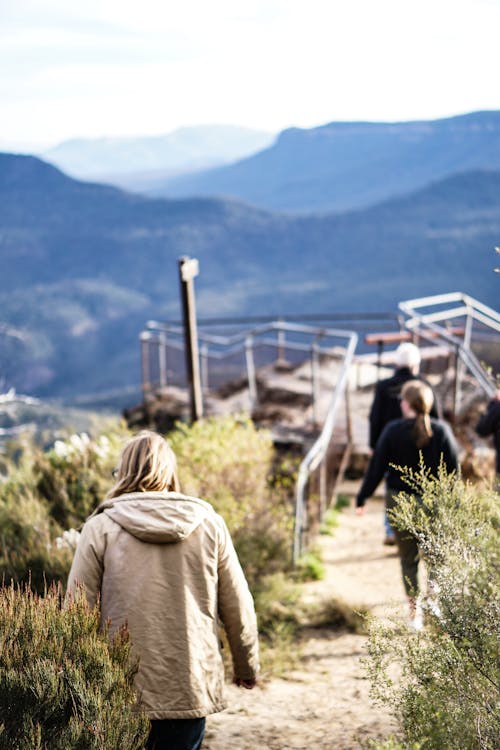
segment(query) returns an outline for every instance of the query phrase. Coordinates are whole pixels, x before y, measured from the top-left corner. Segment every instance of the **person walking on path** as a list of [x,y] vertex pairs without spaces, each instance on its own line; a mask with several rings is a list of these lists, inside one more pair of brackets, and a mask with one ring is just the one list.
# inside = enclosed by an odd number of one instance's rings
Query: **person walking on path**
[[[396,507],[398,494],[410,490],[397,467],[405,467],[418,472],[422,461],[426,469],[435,477],[442,460],[448,473],[458,470],[458,456],[456,443],[449,426],[441,420],[431,419],[429,414],[433,403],[433,395],[429,386],[418,380],[410,380],[403,385],[401,396],[401,406],[403,417],[387,424],[378,440],[366,475],[357,496],[356,504],[358,516],[363,514],[366,499],[373,494],[383,477],[386,476],[386,507],[390,509]],[[404,585],[409,602],[411,625],[417,629],[421,628],[421,616],[417,609],[419,552],[416,539],[408,533],[395,529]]]
[[497,483],[500,483],[500,389],[498,389],[494,397],[489,403],[487,409],[480,419],[476,426],[476,433],[482,437],[493,436],[496,455],[496,465]]
[[[415,344],[408,342],[400,344],[395,353],[396,363],[396,370],[392,376],[377,383],[369,417],[369,446],[373,451],[384,428],[389,422],[402,416],[400,398],[402,386],[410,380],[419,380],[430,386],[419,374],[421,358],[419,349]],[[385,512],[384,517],[385,536],[384,544],[393,545],[396,541],[394,531]],[[436,418],[440,416],[437,406],[437,401],[433,393],[433,402],[431,407],[430,416]]]
[[180,494],[174,453],[162,437],[152,432],[142,432],[131,439],[123,449],[117,471],[116,483],[106,498],[84,525],[68,579],[67,596],[72,597],[79,584],[84,587],[89,606],[99,603],[102,622],[110,621],[110,635],[126,622],[130,633],[133,659],[138,659],[139,666],[135,681],[140,703],[151,720],[151,729],[146,749],[151,750],[198,750],[203,740],[206,716],[224,709],[224,671],[219,634],[219,617],[224,625],[233,661],[235,684],[250,689],[255,686],[259,669],[257,624],[253,601],[225,522],[205,500]]

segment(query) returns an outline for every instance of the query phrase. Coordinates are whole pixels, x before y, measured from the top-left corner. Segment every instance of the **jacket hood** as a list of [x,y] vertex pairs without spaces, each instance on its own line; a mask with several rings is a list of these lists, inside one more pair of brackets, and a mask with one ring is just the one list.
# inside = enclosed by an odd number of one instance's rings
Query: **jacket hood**
[[103,512],[130,534],[144,542],[161,544],[166,543],[177,543],[187,538],[213,510],[212,506],[203,500],[178,493],[157,492],[145,493],[140,492],[127,494],[107,500],[99,506],[95,514]]

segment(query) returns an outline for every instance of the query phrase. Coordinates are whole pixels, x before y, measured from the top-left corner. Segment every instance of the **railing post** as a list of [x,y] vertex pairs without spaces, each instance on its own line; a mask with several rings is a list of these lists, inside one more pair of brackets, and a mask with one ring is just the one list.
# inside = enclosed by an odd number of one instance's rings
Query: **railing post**
[[304,525],[305,511],[305,492],[308,479],[307,474],[303,469],[299,468],[297,480],[297,495],[295,509],[294,530],[294,534],[292,556],[292,562],[295,566],[302,552],[303,542]]
[[327,507],[326,496],[327,498],[327,452],[325,455],[320,465],[319,472],[320,497],[319,508],[319,523],[321,524],[324,518]]
[[208,379],[208,346],[205,342],[201,348],[201,375],[202,389],[204,393],[207,393],[209,388]]
[[160,387],[164,389],[167,385],[167,340],[166,333],[162,331],[159,335],[158,340],[159,369]]
[[456,344],[455,349],[455,374],[453,396],[453,415],[455,421],[458,411],[458,407],[460,384],[460,377],[459,370],[461,365],[459,353],[460,349],[459,344]]
[[252,411],[258,403],[258,396],[256,378],[256,374],[253,353],[253,336],[247,336],[245,340],[245,352],[247,372],[248,383],[251,406]]
[[140,335],[141,357],[141,376],[143,398],[144,402],[151,391],[150,353],[150,347],[151,333],[144,331]]
[[318,408],[319,394],[318,362],[318,348],[316,342],[313,342],[311,349],[311,383],[312,391],[311,395],[312,399],[312,413],[314,426],[318,426],[319,422]]
[[[465,363],[461,361],[458,356],[459,349],[457,348],[456,378],[454,412],[456,417],[462,398],[462,383],[465,370]],[[464,330],[463,346],[466,351],[470,351],[470,347],[472,332],[473,317],[472,317],[470,305],[466,305],[466,318]]]
[[[285,355],[285,331],[279,327],[277,336],[278,340],[278,355],[276,365],[277,367],[284,366],[286,362]],[[277,322],[281,325],[281,320]]]

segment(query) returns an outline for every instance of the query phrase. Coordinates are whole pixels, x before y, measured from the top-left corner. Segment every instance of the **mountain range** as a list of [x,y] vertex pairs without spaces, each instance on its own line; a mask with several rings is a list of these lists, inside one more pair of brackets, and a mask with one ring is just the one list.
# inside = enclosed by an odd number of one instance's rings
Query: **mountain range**
[[74,180],[36,157],[0,154],[0,262],[4,271],[0,278],[0,320],[22,332],[22,339],[2,337],[3,385],[44,396],[72,396],[122,387],[139,382],[138,334],[147,318],[180,318],[177,259],[184,254],[200,259],[200,276],[195,280],[199,316],[271,315],[371,311],[396,311],[399,299],[460,290],[494,307],[497,303],[499,278],[493,271],[500,232],[500,170],[467,171],[435,182],[418,191],[363,209],[318,216],[286,216],[230,200],[204,199],[167,200],[131,194],[113,187]]
[[460,172],[478,169],[500,169],[500,111],[473,113],[439,120],[393,123],[335,122],[311,129],[294,128],[283,131],[268,148],[231,164],[208,170],[141,184],[140,189],[151,194],[167,197],[215,196],[235,198],[269,210],[303,214],[350,210],[376,204],[391,197],[420,189],[429,183]]
[[265,148],[273,141],[275,136],[271,133],[230,125],[206,125],[180,128],[166,135],[137,137],[106,137],[94,139],[74,139],[63,142],[43,152],[40,156],[72,176],[83,179],[97,179],[102,182],[106,180],[122,186],[138,189],[144,184],[149,186],[169,176],[219,165],[234,161]]

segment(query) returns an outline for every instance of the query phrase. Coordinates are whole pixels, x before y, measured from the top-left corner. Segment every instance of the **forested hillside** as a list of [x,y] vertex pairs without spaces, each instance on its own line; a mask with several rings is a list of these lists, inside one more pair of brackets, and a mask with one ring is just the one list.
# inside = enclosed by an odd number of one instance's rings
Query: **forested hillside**
[[298,213],[337,211],[363,207],[419,189],[431,182],[471,169],[500,169],[500,111],[474,113],[440,120],[390,123],[352,122],[335,122],[307,130],[295,128],[283,131],[273,146],[234,164],[196,174],[181,176],[150,186],[153,193],[170,197],[207,196],[234,197],[267,209]]
[[36,158],[0,154],[0,261],[5,272],[0,276],[0,319],[24,331],[25,342],[6,342],[4,383],[42,395],[73,394],[126,385],[139,380],[137,334],[148,317],[180,318],[176,259],[183,254],[199,258],[201,273],[196,282],[199,315],[278,315],[287,313],[395,310],[399,300],[415,296],[459,290],[495,307],[498,296],[498,278],[493,272],[500,228],[500,172],[468,172],[434,184],[420,192],[361,211],[306,218],[278,215],[231,201],[148,199],[109,187],[76,181]]

